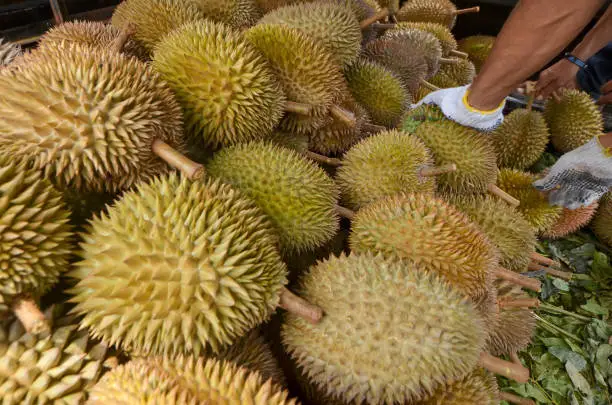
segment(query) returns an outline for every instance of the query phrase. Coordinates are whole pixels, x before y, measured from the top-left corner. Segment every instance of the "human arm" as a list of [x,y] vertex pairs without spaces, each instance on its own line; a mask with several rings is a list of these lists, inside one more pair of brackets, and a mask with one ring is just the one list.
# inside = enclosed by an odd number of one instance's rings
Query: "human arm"
[[597,100],[597,104],[601,105],[608,104],[612,104],[612,79],[602,86],[601,91],[602,96]]

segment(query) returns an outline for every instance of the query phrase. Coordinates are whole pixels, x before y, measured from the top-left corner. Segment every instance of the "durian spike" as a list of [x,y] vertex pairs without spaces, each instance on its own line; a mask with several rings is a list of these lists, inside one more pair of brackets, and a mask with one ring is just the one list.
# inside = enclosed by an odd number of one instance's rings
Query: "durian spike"
[[454,10],[452,13],[454,15],[460,15],[470,13],[477,13],[480,11],[480,7],[479,6],[475,6],[470,8]]
[[323,312],[321,308],[310,303],[294,294],[286,288],[284,286],[280,296],[279,308],[280,307],[293,314],[300,317],[313,324],[318,324],[323,316]]
[[493,185],[492,183],[488,185],[488,191],[492,194],[496,196],[505,201],[512,206],[516,207],[520,205],[520,201],[504,191],[498,187],[494,184]]
[[119,359],[115,356],[113,356],[108,358],[104,361],[103,366],[109,369],[113,369],[119,366]]
[[35,302],[30,298],[21,297],[15,300],[12,307],[13,311],[22,324],[25,330],[29,333],[39,333],[45,331],[50,331],[50,326],[48,321]]
[[378,30],[386,30],[394,28],[396,24],[392,23],[373,23],[371,27]]
[[423,79],[420,82],[421,85],[426,88],[430,90],[435,91],[440,90],[440,88],[427,81]]
[[530,257],[533,261],[541,264],[547,266],[559,268],[561,267],[561,264],[557,261],[556,261],[536,252],[533,252],[530,256]]
[[384,131],[387,129],[386,127],[369,123],[362,123],[361,127],[364,132],[371,133],[376,133]]
[[328,157],[308,150],[307,150],[303,152],[305,156],[317,162],[327,164],[331,166],[335,166],[336,167],[341,165],[342,163],[340,159]]
[[286,101],[285,104],[284,109],[285,111],[302,115],[309,116],[311,115],[313,107],[309,104],[301,103],[290,101]]
[[171,166],[179,170],[191,180],[199,180],[205,175],[204,166],[191,160],[169,145],[158,139],[153,142],[152,149],[155,154],[166,162]]
[[497,301],[498,306],[500,309],[509,308],[536,308],[540,306],[540,301],[536,298],[527,298],[523,299],[501,299]]
[[335,209],[338,214],[339,215],[352,221],[355,215],[355,212],[347,208],[343,207],[339,205],[336,205]]
[[541,264],[533,262],[530,262],[528,266],[528,271],[543,271],[546,273],[559,278],[569,281],[573,278],[573,273],[550,268],[546,267]]
[[360,22],[360,27],[362,30],[368,28],[368,27],[376,22],[389,16],[390,12],[388,8],[385,8],[380,11],[370,17],[369,17],[365,19]]
[[438,59],[441,64],[450,64],[452,65],[460,63],[458,58],[448,58],[442,57]]
[[451,50],[449,53],[450,55],[458,57],[464,59],[468,59],[469,55],[467,53],[456,50]]
[[510,403],[521,405],[536,405],[536,403],[532,400],[525,398],[506,392],[500,392],[499,397],[499,399]]
[[486,353],[482,351],[479,362],[480,366],[495,374],[501,375],[507,378],[512,379],[520,383],[525,383],[529,381],[530,373],[529,369],[525,368],[524,366],[509,362]]
[[131,35],[135,32],[135,28],[133,24],[128,23],[121,31],[119,36],[115,39],[111,45],[111,50],[118,53],[122,52],[123,48]]
[[351,112],[337,105],[333,105],[330,109],[330,112],[333,117],[341,121],[350,127],[355,127],[357,122],[355,115]]
[[502,267],[499,267],[492,272],[496,278],[501,279],[508,281],[517,285],[537,292],[541,291],[541,283],[539,280],[530,278],[509,270]]
[[452,163],[453,164],[448,164],[436,167],[424,167],[419,170],[419,175],[423,177],[431,177],[436,176],[442,174],[453,172],[457,170],[456,164]]

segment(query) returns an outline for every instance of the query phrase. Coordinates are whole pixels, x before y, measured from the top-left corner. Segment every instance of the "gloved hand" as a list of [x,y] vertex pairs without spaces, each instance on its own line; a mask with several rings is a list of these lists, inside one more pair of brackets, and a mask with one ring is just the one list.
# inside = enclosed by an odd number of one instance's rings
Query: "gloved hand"
[[599,137],[595,137],[586,144],[562,156],[552,167],[547,176],[533,183],[536,188],[541,191],[551,191],[549,195],[549,201],[551,205],[563,206],[569,209],[575,209],[592,204],[600,199],[612,186],[612,151],[603,147],[599,141]]
[[467,100],[469,85],[458,87],[438,90],[431,93],[426,96],[416,104],[411,107],[415,108],[423,104],[434,104],[439,106],[442,112],[447,118],[465,126],[474,128],[481,131],[490,131],[494,129],[503,122],[503,109],[505,101],[493,111],[480,111],[470,106]]

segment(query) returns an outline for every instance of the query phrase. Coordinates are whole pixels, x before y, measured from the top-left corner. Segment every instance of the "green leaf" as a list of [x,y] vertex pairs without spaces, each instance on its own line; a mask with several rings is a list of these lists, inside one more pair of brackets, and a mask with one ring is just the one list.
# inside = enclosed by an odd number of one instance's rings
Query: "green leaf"
[[607,316],[608,314],[608,309],[603,307],[597,303],[595,298],[592,298],[587,301],[587,304],[583,305],[581,305],[581,308],[591,313],[598,315],[602,315]]
[[568,361],[565,365],[565,368],[574,386],[581,392],[588,396],[592,396],[592,391],[588,381],[586,379],[577,369],[573,364],[573,363]]
[[606,376],[612,376],[612,364],[610,361],[610,356],[612,356],[612,345],[607,344],[603,344],[598,347],[595,358],[595,361],[602,373]]
[[570,288],[569,283],[559,278],[555,278],[552,283],[558,289],[562,291],[570,291]]

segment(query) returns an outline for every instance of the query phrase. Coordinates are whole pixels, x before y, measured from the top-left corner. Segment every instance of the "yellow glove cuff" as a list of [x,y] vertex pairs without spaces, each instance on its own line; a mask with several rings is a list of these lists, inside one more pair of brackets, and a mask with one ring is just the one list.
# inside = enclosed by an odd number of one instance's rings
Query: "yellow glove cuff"
[[601,142],[600,138],[606,134],[603,134],[601,135],[596,136],[596,139],[599,145],[602,149],[604,156],[611,158],[612,156],[612,148],[610,147],[604,147],[604,146]]
[[469,112],[481,114],[483,115],[492,114],[498,111],[503,106],[504,102],[502,101],[499,105],[499,106],[492,110],[480,110],[473,107],[469,104],[468,99],[470,89],[468,88],[465,93],[462,100],[464,106]]

